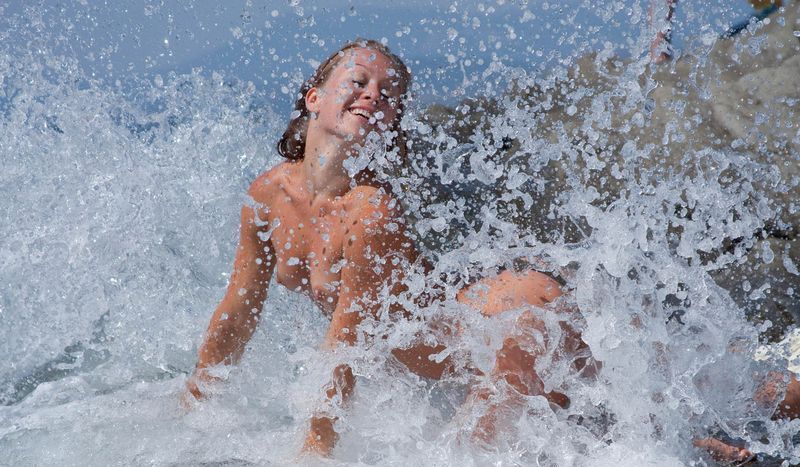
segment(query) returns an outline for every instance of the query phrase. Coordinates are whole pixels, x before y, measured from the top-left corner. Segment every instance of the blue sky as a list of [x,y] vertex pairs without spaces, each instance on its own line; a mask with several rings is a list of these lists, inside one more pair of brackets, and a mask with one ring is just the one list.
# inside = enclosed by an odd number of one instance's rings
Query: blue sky
[[[225,76],[253,82],[261,93],[274,101],[279,112],[289,108],[289,95],[296,90],[299,79],[308,75],[316,64],[340,44],[357,36],[386,40],[411,66],[423,96],[444,99],[467,77],[477,78],[494,57],[514,66],[543,71],[559,61],[611,45],[623,55],[640,54],[648,2],[594,2],[578,0],[563,0],[558,2],[506,0],[482,1],[434,1],[406,0],[402,2],[373,1],[293,0],[260,2],[255,0],[135,1],[54,0],[38,2],[6,2],[1,16],[23,15],[17,28],[25,28],[39,17],[49,35],[79,59],[85,71],[108,83],[131,76],[144,77],[190,72],[194,68],[202,68],[204,72],[221,71]],[[675,18],[675,44],[679,49],[703,32],[721,32],[731,24],[745,17],[751,9],[745,0],[725,3],[682,0]]]

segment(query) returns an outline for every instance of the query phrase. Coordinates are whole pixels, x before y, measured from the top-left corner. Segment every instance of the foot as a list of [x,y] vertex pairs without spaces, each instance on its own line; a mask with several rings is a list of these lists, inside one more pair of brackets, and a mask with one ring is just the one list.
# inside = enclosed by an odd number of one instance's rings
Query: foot
[[697,439],[693,441],[694,446],[705,450],[710,453],[713,458],[720,462],[732,462],[741,463],[750,460],[754,455],[747,449],[743,447],[731,445],[714,438]]

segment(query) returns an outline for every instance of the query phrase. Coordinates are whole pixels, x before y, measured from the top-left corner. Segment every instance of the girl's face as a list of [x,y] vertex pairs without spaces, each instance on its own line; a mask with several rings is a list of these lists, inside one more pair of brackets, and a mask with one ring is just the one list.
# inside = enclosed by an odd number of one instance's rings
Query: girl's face
[[394,70],[392,61],[381,53],[367,48],[346,49],[323,86],[311,88],[306,95],[306,107],[317,116],[309,123],[326,133],[342,138],[346,141],[359,142],[371,131],[382,132],[391,127],[397,118],[403,84],[398,70]]

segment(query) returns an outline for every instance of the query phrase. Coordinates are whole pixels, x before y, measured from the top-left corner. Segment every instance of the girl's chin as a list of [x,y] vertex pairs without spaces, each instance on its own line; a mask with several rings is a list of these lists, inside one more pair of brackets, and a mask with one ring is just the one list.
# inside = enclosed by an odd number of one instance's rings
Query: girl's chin
[[346,128],[342,128],[341,134],[344,136],[347,141],[354,142],[361,142],[365,141],[368,135],[373,132],[380,133],[379,129],[370,125],[357,125],[349,126],[349,124]]

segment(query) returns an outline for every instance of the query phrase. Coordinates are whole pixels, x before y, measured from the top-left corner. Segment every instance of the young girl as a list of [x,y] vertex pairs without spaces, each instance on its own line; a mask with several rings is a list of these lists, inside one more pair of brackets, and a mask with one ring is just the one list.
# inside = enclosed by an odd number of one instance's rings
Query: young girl
[[[187,383],[187,393],[201,399],[203,383],[212,379],[206,368],[237,362],[254,331],[273,275],[278,284],[309,295],[331,320],[322,347],[328,349],[341,345],[355,345],[359,340],[359,323],[366,317],[376,317],[383,303],[382,292],[397,295],[407,291],[402,282],[406,272],[419,255],[407,232],[400,205],[385,184],[381,183],[369,169],[359,170],[355,162],[369,144],[384,144],[397,159],[405,158],[405,141],[399,123],[411,77],[404,63],[385,46],[374,41],[362,40],[349,43],[325,60],[303,86],[291,120],[278,145],[278,152],[288,160],[261,175],[253,182],[248,192],[252,202],[242,207],[240,240],[228,289],[212,318],[200,349],[196,370]],[[534,271],[515,273],[509,271],[481,280],[459,294],[459,299],[488,316],[529,305],[541,306],[562,294],[555,280]],[[536,351],[509,335],[499,353],[492,378],[503,378],[522,395],[543,394],[542,383],[533,370]],[[423,346],[396,350],[393,354],[413,371],[425,377],[438,378],[448,362],[436,363],[428,357],[443,348]],[[337,438],[331,418],[320,414],[312,419],[304,449],[324,455],[329,454]],[[336,367],[327,397],[346,401],[354,388],[354,377],[348,365]],[[476,433],[483,438],[491,438],[495,426],[491,409],[479,422]],[[530,312],[517,325],[544,332],[544,323]],[[552,402],[563,405],[568,401],[562,394],[545,394]],[[394,304],[389,313],[402,314],[406,311]],[[474,398],[487,399],[488,395],[475,393]]]

